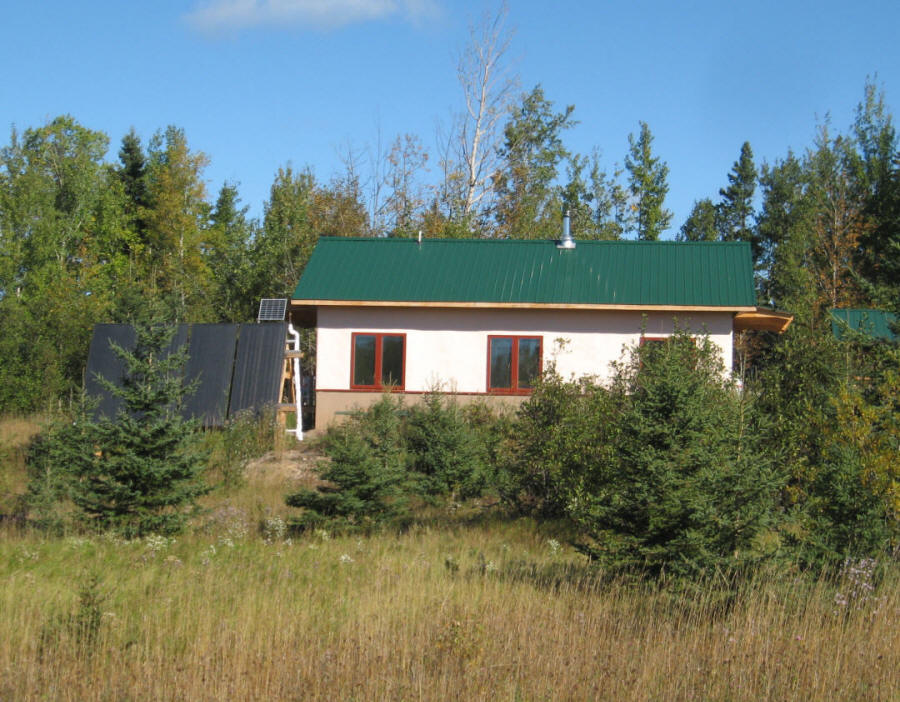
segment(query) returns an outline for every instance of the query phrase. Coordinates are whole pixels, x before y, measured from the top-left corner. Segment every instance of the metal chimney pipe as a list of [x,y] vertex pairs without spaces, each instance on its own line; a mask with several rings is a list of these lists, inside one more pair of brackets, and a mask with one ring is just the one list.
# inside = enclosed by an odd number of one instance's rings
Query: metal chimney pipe
[[563,215],[563,228],[562,237],[557,244],[557,248],[562,249],[573,249],[577,246],[572,236],[570,230],[570,213],[568,209],[565,209]]

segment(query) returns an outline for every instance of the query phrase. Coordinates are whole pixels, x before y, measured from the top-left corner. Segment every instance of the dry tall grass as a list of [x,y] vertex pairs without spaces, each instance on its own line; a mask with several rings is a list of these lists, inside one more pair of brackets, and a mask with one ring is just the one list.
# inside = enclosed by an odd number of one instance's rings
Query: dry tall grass
[[41,429],[44,419],[39,416],[26,417],[12,415],[0,416],[0,515],[14,509],[18,497],[26,491],[27,483],[25,464],[25,456],[27,444]]
[[[7,533],[0,544],[0,699],[118,700],[122,699],[505,700],[586,699],[681,700],[700,699],[897,700],[900,663],[900,580],[894,572],[871,599],[854,607],[837,606],[831,586],[799,578],[793,583],[757,581],[728,602],[712,594],[678,598],[596,580],[576,556],[527,523],[435,530],[422,528],[403,535],[327,539],[321,534],[289,543],[282,540],[278,521],[269,524],[268,541],[256,535],[245,514],[233,509],[213,520],[213,530],[170,543],[163,540],[123,543],[105,538],[49,540]],[[93,572],[100,575],[103,604],[79,603],[78,595]]]
[[[759,578],[728,598],[713,585],[682,596],[598,579],[579,556],[553,539],[554,531],[525,521],[470,524],[448,515],[445,527],[417,527],[404,534],[332,538],[322,533],[285,540],[283,494],[311,475],[277,462],[253,464],[246,487],[208,500],[209,513],[184,539],[125,542],[103,536],[53,539],[7,526],[0,528],[0,700],[221,700],[225,699],[320,700],[896,700],[900,694],[900,573],[895,563],[874,594],[810,579]],[[851,600],[844,605],[835,601],[837,591]]]

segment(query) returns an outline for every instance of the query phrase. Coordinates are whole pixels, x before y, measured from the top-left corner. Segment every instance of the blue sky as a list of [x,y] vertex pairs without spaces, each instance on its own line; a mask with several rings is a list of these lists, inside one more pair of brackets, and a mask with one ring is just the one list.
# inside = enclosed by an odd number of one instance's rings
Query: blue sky
[[[171,123],[185,129],[191,148],[204,151],[212,162],[205,173],[212,198],[224,180],[239,182],[242,200],[259,217],[278,166],[310,167],[321,181],[342,170],[340,154],[350,146],[361,153],[402,133],[415,133],[433,155],[436,125],[463,106],[456,74],[456,57],[467,41],[469,24],[497,4],[451,0],[163,0],[153,2],[10,0],[3,10],[4,39],[0,46],[0,125],[5,130],[38,126],[62,112],[111,137],[109,160],[115,160],[121,138],[133,125],[145,143],[155,131]],[[679,228],[696,198],[716,197],[745,139],[751,143],[757,162],[782,158],[790,147],[799,152],[812,143],[817,122],[830,113],[834,127],[843,131],[851,122],[867,76],[877,76],[892,112],[900,102],[900,4],[896,0],[711,2],[561,0],[555,3],[509,0],[509,24],[515,31],[508,55],[524,91],[539,83],[558,108],[573,104],[579,124],[566,135],[566,146],[584,154],[598,147],[607,170],[625,157],[628,136],[645,120],[655,136],[654,151],[670,165],[668,205],[675,215],[670,236]]]

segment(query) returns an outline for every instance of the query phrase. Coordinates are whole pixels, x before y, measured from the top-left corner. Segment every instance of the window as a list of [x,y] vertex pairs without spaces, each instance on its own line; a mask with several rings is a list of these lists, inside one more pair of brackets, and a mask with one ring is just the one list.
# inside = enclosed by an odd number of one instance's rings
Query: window
[[542,367],[542,337],[488,336],[488,392],[525,393],[530,392],[541,373]]
[[381,390],[388,387],[403,390],[405,381],[405,334],[353,333],[352,338],[351,389]]
[[642,359],[655,359],[666,352],[669,341],[669,337],[647,337],[643,336],[640,338],[639,345],[647,348],[642,351]]

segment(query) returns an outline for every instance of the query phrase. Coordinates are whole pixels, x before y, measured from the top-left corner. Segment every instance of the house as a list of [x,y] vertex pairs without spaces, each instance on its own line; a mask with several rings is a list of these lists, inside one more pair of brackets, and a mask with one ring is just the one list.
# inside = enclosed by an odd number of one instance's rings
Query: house
[[841,341],[850,331],[870,337],[871,339],[896,343],[900,337],[894,330],[897,326],[898,320],[897,316],[884,310],[873,308],[835,308],[830,312],[833,337]]
[[756,307],[750,247],[746,242],[676,242],[509,240],[466,240],[351,238],[321,238],[294,292],[291,305],[293,324],[316,327],[318,337],[315,367],[316,425],[322,427],[341,414],[376,400],[386,388],[415,397],[436,388],[467,398],[487,398],[491,402],[521,402],[530,392],[536,377],[552,362],[562,376],[607,375],[611,361],[619,359],[626,345],[671,336],[676,325],[707,334],[719,347],[727,367],[731,366],[734,332],[749,329],[783,330],[791,321],[790,315]]

